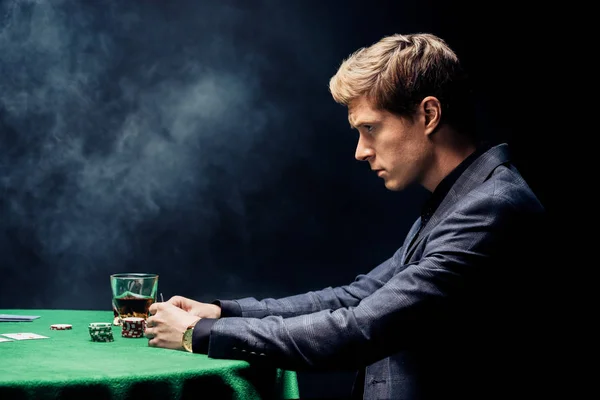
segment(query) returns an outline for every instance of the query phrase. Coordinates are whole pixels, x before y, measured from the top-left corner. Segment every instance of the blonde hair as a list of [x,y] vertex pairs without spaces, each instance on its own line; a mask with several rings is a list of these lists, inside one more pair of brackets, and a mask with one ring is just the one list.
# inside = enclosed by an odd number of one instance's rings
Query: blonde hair
[[377,108],[384,109],[400,115],[411,116],[422,99],[427,96],[436,96],[442,105],[442,117],[444,122],[450,123],[463,130],[471,131],[472,115],[471,90],[457,56],[444,40],[432,34],[427,33],[406,34],[396,34],[385,37],[368,47],[361,48],[344,60],[335,75],[330,79],[329,89],[335,101],[347,107],[355,99],[365,96],[370,99]]

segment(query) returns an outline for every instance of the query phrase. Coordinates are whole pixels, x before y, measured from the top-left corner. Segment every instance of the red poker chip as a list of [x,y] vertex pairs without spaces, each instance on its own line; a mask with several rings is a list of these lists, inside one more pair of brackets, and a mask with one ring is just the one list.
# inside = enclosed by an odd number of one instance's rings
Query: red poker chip
[[133,333],[123,332],[122,335],[122,337],[129,338],[140,338],[144,336],[143,333]]
[[68,330],[72,329],[72,325],[70,324],[54,324],[50,326],[51,331],[52,330]]
[[129,338],[139,338],[144,337],[144,334],[146,322],[144,318],[130,317],[122,319],[122,337]]

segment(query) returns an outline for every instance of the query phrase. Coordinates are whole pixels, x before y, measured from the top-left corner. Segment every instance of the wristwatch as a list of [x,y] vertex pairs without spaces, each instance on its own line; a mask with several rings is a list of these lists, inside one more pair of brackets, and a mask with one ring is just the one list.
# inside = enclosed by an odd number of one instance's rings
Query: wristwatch
[[192,345],[193,331],[195,326],[198,321],[197,321],[190,325],[189,325],[183,335],[182,342],[182,347],[187,351],[191,353],[193,353]]

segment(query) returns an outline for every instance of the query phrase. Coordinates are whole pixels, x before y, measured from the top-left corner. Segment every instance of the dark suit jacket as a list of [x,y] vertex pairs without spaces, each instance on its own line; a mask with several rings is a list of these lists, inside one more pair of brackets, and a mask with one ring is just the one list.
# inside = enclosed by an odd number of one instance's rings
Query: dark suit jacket
[[394,255],[366,274],[358,276],[352,284],[279,299],[257,300],[253,298],[234,300],[241,308],[243,317],[221,318],[212,326],[208,356],[218,358],[245,359],[251,362],[269,364],[292,370],[357,369],[366,367],[363,399],[461,399],[524,398],[537,390],[533,380],[540,354],[536,328],[540,328],[539,300],[534,279],[544,268],[535,262],[544,233],[544,209],[515,167],[510,163],[507,144],[501,144],[490,149],[477,158],[459,177],[427,224],[412,243],[413,236],[420,228],[420,219],[414,223],[403,244]]

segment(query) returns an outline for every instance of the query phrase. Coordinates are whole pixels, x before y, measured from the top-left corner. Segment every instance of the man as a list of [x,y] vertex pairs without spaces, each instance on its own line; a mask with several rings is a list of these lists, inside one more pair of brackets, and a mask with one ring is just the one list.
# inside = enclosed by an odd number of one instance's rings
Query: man
[[387,36],[368,48],[360,49],[344,61],[330,82],[330,90],[336,102],[347,106],[350,124],[359,134],[355,158],[367,162],[389,190],[400,190],[417,183],[432,193],[401,246],[389,259],[348,285],[277,299],[257,300],[253,298],[202,303],[178,296],[152,306],[145,333],[151,346],[190,350],[216,358],[242,359],[292,370],[353,369],[359,371],[352,395],[366,399],[464,399],[521,398],[535,389],[528,375],[539,355],[533,329],[541,323],[533,279],[543,266],[532,263],[544,233],[545,210],[510,160],[507,145],[486,146],[477,138],[469,83],[456,55],[443,40],[429,33]]

